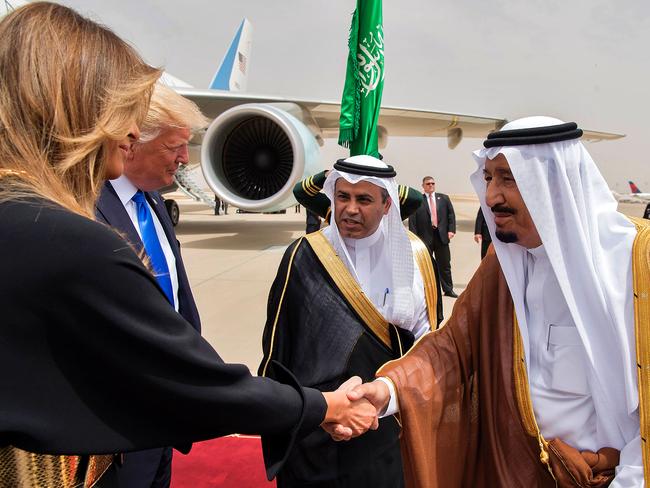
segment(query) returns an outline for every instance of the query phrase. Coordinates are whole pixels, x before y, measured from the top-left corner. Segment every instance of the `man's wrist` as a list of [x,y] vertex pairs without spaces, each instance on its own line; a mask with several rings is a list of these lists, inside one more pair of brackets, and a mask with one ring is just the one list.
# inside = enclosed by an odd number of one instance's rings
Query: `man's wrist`
[[344,395],[340,399],[341,395],[334,392],[323,392],[323,395],[327,404],[327,408],[323,422],[324,423],[338,423],[341,419],[342,415],[341,414],[343,407],[343,398],[347,399]]
[[378,387],[382,386],[381,384],[387,388],[388,392],[388,400],[383,406],[379,406],[378,415],[381,418],[392,415],[400,410],[397,403],[397,397],[394,385],[392,381],[387,377],[380,376],[376,378],[375,382],[378,383]]

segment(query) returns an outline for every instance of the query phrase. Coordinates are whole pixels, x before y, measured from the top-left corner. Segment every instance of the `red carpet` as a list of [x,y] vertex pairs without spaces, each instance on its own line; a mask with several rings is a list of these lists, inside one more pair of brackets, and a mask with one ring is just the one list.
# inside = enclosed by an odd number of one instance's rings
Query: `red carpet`
[[173,457],[171,488],[275,488],[275,482],[267,482],[265,473],[260,441],[259,437],[247,436],[229,436],[194,444],[190,454],[184,455],[175,451]]

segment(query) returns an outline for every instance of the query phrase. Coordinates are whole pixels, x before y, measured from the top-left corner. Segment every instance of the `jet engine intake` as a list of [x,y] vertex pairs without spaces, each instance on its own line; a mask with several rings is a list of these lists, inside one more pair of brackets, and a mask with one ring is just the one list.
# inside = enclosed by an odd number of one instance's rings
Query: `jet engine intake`
[[317,139],[301,120],[286,111],[269,104],[244,104],[229,109],[214,120],[204,135],[201,152],[201,165],[207,183],[218,197],[239,208],[250,211],[273,211],[283,209],[296,203],[291,190],[297,181],[318,171],[319,152]]

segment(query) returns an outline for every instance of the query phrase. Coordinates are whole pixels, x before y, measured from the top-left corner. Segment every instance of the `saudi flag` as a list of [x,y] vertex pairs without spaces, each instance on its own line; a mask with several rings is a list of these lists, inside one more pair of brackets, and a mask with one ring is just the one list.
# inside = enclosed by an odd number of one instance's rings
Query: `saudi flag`
[[357,0],[357,5],[351,23],[349,39],[349,50],[346,77],[341,104],[339,144],[350,149],[350,156],[363,155],[379,156],[378,147],[377,125],[381,102],[384,78],[384,49],[382,9],[382,0]]

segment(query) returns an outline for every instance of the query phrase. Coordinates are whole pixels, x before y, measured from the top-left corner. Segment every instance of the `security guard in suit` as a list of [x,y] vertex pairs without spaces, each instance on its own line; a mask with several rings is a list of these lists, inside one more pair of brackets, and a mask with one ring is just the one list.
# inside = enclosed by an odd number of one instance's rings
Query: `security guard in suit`
[[409,217],[409,229],[422,239],[434,256],[438,264],[441,284],[444,295],[455,298],[459,296],[454,292],[451,268],[451,259],[449,245],[451,239],[455,236],[456,230],[455,212],[448,195],[436,192],[434,178],[430,176],[425,176],[422,184],[424,193],[421,197],[421,204],[414,214]]

